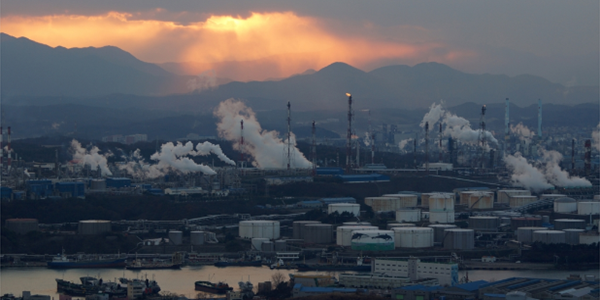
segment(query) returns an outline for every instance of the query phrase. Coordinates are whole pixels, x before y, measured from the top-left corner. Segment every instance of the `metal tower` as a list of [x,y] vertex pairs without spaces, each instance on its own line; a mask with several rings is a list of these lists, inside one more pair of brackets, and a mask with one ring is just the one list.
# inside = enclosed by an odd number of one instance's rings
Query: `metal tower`
[[507,155],[511,154],[510,151],[510,131],[509,114],[509,110],[510,106],[509,102],[509,98],[506,98],[505,103],[505,144],[504,142],[505,150],[504,148],[505,155]]
[[425,127],[425,157],[426,173],[429,173],[429,158],[428,153],[429,135],[429,124],[430,123],[426,122]]
[[485,115],[486,107],[487,106],[483,105],[481,110],[480,123],[479,142],[481,149],[481,153],[480,158],[481,168],[484,169],[485,167],[485,149],[486,145],[485,128]]
[[312,126],[312,136],[311,155],[312,168],[313,176],[317,175],[316,174],[316,125],[314,120],[313,119]]
[[348,98],[348,125],[347,134],[346,155],[346,172],[349,173],[351,169],[352,165],[351,157],[352,153],[352,114],[353,116],[352,109],[352,95],[349,93],[345,93]]
[[287,131],[286,152],[287,170],[289,171],[291,168],[291,162],[292,158],[291,151],[291,105],[289,101],[288,100],[287,107]]

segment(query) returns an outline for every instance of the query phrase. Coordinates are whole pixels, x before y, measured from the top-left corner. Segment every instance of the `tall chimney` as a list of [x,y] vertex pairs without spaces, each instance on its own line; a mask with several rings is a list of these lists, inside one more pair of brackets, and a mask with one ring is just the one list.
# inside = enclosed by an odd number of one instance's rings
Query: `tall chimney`
[[244,144],[243,127],[243,120],[240,121],[241,126],[240,141],[240,167],[243,167],[244,157]]
[[443,162],[443,156],[442,139],[442,124],[440,121],[439,128],[439,161],[440,163]]
[[413,143],[413,153],[414,165],[416,169],[418,169],[416,155],[417,157],[417,143],[418,135],[416,135],[414,140]]
[[369,133],[371,140],[371,164],[374,164],[375,143],[375,136],[372,131],[371,116],[371,112],[370,110],[368,111],[369,117]]
[[355,164],[358,169],[360,166],[360,142],[357,142],[356,145],[356,162]]
[[346,154],[346,172],[350,173],[351,165],[351,157],[352,153],[351,153],[352,126],[352,97],[350,93],[345,93],[348,97],[348,117],[347,115],[348,121],[347,137]]
[[572,142],[572,151],[571,155],[572,153],[571,166],[572,167],[571,169],[573,173],[575,169],[575,140],[573,137]]
[[585,175],[588,176],[590,175],[591,171],[591,139],[590,141],[589,139],[585,141],[585,154],[584,158],[585,164]]
[[541,99],[538,99],[538,138],[542,139],[542,104]]
[[430,123],[426,122],[425,127],[425,148],[425,157],[426,173],[429,173],[429,163],[428,150],[428,146],[429,138],[428,140],[429,128],[429,124]]
[[510,127],[509,110],[510,106],[509,102],[509,98],[506,98],[505,103],[505,151],[504,151],[506,156],[507,155],[511,154],[510,151]]
[[288,100],[287,109],[287,114],[288,112],[287,121],[287,145],[286,143],[287,150],[287,154],[286,158],[287,162],[287,170],[289,171],[291,167],[291,105],[289,101]]
[[311,155],[312,168],[313,176],[317,175],[316,174],[316,125],[314,120],[313,119],[312,126],[312,136]]
[[7,168],[10,172],[11,166],[11,128],[9,125],[8,129],[7,134],[8,132],[7,147]]

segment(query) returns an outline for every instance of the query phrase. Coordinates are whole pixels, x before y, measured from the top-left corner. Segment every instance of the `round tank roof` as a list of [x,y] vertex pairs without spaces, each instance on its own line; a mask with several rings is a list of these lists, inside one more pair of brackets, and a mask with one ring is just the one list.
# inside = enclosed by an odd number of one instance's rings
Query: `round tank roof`
[[572,198],[567,197],[563,197],[561,198],[557,198],[559,199],[554,200],[554,202],[567,203],[571,203],[576,202],[576,200]]
[[571,222],[578,223],[585,222],[584,220],[578,219],[556,219],[553,221],[558,222]]
[[534,233],[547,234],[563,234],[565,233],[561,230],[537,230],[539,231],[534,231]]

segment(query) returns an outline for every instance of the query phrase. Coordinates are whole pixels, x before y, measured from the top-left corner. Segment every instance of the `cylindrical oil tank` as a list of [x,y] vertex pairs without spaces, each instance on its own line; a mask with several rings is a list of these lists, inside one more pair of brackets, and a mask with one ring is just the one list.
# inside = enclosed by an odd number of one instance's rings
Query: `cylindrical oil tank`
[[273,252],[274,250],[274,243],[270,241],[264,241],[266,242],[262,242],[261,247],[261,251],[266,252]]
[[441,212],[454,211],[454,197],[447,193],[437,193],[429,196],[429,212]]
[[459,193],[459,204],[468,204],[470,195],[477,192],[478,191],[464,191]]
[[492,209],[493,207],[494,197],[493,192],[487,192],[479,191],[481,192],[476,192],[469,195],[468,198],[468,202],[467,204],[470,209]]
[[369,222],[343,222],[342,226],[371,226],[371,223]]
[[529,195],[530,196],[524,195],[520,195],[516,196],[511,196],[509,199],[509,206],[512,207],[519,207],[536,201],[539,199],[535,196]]
[[204,244],[204,231],[191,231],[190,234],[190,241],[192,245],[200,245]]
[[569,213],[577,211],[577,201],[574,199],[566,197],[562,197],[564,198],[559,198],[554,200],[553,206],[554,208],[554,212],[559,213]]
[[336,212],[341,215],[342,213],[346,212],[355,216],[359,216],[360,214],[360,204],[346,203],[335,203],[333,204],[329,204],[328,207],[328,214],[332,214],[332,213]]
[[39,224],[37,219],[27,218],[17,218],[13,219],[7,219],[5,223],[7,229],[19,234],[25,234],[32,231],[37,231],[39,228]]
[[287,250],[287,241],[285,240],[276,240],[274,244],[274,250],[277,252],[282,252]]
[[451,211],[447,212],[430,212],[429,215],[429,222],[432,224],[441,224],[454,223],[455,221],[455,216],[454,211]]
[[413,223],[388,223],[387,225],[387,229],[390,230],[393,228],[402,228],[411,227],[415,227],[417,226]]
[[102,190],[106,189],[106,180],[104,179],[92,179],[90,182],[90,190]]
[[111,225],[110,221],[106,220],[83,220],[78,222],[78,234],[85,235],[95,235],[111,231]]
[[430,196],[434,194],[435,193],[422,193],[421,196],[421,206],[424,207],[429,207],[429,200]]
[[542,194],[541,196],[540,194],[540,199],[556,199],[560,198],[567,197],[567,195],[561,194]]
[[352,250],[363,251],[377,251],[394,250],[395,245],[394,238],[394,231],[388,230],[358,230],[352,232],[351,246]]
[[434,239],[434,229],[427,227],[412,227],[406,228],[396,227],[392,229],[394,233],[395,245],[396,248],[424,248],[433,247]]
[[497,231],[499,226],[500,226],[500,220],[498,217],[490,216],[471,216],[473,217],[469,217],[469,228],[472,229],[479,231]]
[[533,232],[536,231],[542,230],[546,230],[548,228],[542,227],[519,227],[515,232],[518,241],[524,243],[528,243],[528,244],[533,242]]
[[571,229],[585,229],[587,223],[583,220],[575,219],[555,219],[554,222],[554,229],[556,230]]
[[583,202],[578,202],[577,207],[577,213],[580,215],[588,215],[593,214],[591,215],[596,215],[600,214],[600,202],[592,201],[581,201]]
[[421,210],[417,209],[403,209],[401,210],[397,210],[396,213],[396,221],[403,222],[419,222],[421,219]]
[[514,217],[512,218],[511,219],[511,229],[514,231],[521,227],[541,227],[542,223],[542,219],[537,217]]
[[303,238],[306,243],[323,244],[331,244],[333,236],[333,226],[330,224],[306,224],[303,228]]
[[576,245],[579,244],[579,236],[580,234],[585,232],[585,230],[583,229],[565,229],[563,230],[565,233],[565,243],[572,245]]
[[533,242],[540,242],[546,244],[556,244],[565,243],[565,238],[566,236],[564,231],[558,230],[541,230],[537,231],[533,231]]
[[182,244],[183,236],[183,232],[181,231],[170,230],[168,234],[168,237],[171,243],[175,245],[180,245]]
[[455,228],[457,229],[445,229],[444,234],[443,247],[446,249],[451,249],[468,250],[474,248],[474,230],[470,229],[461,229]]
[[254,220],[250,221],[239,221],[239,233],[240,237],[245,238],[257,238],[255,237],[263,238],[276,239],[280,237],[280,225],[279,221],[261,220]]
[[308,224],[319,224],[322,222],[318,221],[294,221],[293,224],[293,238],[296,239],[303,239],[303,227]]
[[342,246],[351,246],[352,234],[353,231],[362,230],[378,230],[379,228],[375,226],[344,226],[346,225],[337,227],[336,232],[336,244]]
[[434,242],[437,243],[443,243],[444,235],[445,235],[444,231],[447,229],[457,228],[457,226],[452,224],[434,224],[427,226],[433,229],[434,238]]
[[416,207],[417,201],[417,195],[404,194],[397,194],[395,195],[379,197],[369,197],[365,198],[365,205],[372,207],[373,211],[378,212],[396,211],[396,210],[409,207]]
[[267,238],[252,238],[251,243],[254,250],[262,251],[262,243],[271,241]]
[[497,193],[497,202],[500,203],[504,203],[508,204],[511,196],[528,196],[532,193],[528,190],[498,190]]
[[397,203],[398,207],[397,209],[405,208],[409,208],[416,207],[418,204],[418,200],[419,196],[415,194],[385,194],[384,197],[392,197],[401,200]]

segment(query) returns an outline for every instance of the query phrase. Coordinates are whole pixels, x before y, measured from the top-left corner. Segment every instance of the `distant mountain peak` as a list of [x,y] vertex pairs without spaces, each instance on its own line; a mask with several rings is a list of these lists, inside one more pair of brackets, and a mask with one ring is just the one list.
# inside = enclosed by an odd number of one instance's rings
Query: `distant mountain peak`
[[367,73],[363,71],[348,64],[341,62],[335,62],[318,71],[317,74],[328,74],[344,72],[361,73]]

